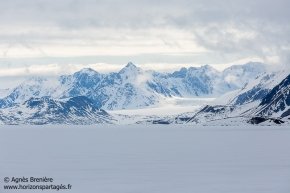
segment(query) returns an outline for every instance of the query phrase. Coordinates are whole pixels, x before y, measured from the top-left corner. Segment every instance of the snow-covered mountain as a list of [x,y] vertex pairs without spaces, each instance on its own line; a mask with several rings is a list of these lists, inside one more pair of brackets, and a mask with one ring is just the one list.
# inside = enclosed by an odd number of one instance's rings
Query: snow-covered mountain
[[[85,96],[93,101],[94,105],[100,108],[111,110],[116,109],[120,109],[139,108],[157,104],[166,97],[171,97],[175,96],[182,97],[199,97],[218,96],[241,87],[247,80],[251,80],[259,74],[265,71],[264,65],[259,63],[250,63],[243,65],[231,67],[220,72],[208,65],[197,68],[193,67],[187,68],[182,68],[178,71],[171,73],[161,73],[153,71],[145,71],[130,62],[118,72],[103,74],[97,72],[90,68],[86,68],[71,75],[63,75],[54,80],[43,78],[31,78],[12,90],[8,95],[0,100],[0,108],[8,108],[23,103],[33,97],[39,98],[44,97],[49,97],[55,99],[63,99],[80,96]],[[242,80],[241,82],[233,81],[238,78]]]
[[172,91],[176,90],[178,94],[182,97],[205,96],[217,96],[225,92],[235,89],[222,78],[222,73],[216,70],[208,65],[197,68],[193,67],[187,69],[183,68],[179,71],[173,72],[172,74],[168,74],[168,79],[169,79],[168,83],[171,84],[169,88],[176,88]]
[[24,102],[32,97],[36,97],[51,96],[55,93],[59,92],[58,91],[57,89],[58,81],[49,80],[45,78],[41,77],[33,77],[26,80],[18,86],[16,88],[12,89],[10,93],[2,99],[0,99],[0,108],[4,108],[11,107],[17,104],[20,104]]
[[261,73],[267,71],[266,67],[264,64],[256,62],[252,62],[242,65],[234,65],[224,70],[222,74],[223,74],[223,79],[228,83],[237,88],[241,88],[247,83]]
[[264,117],[266,116],[267,117],[271,116],[284,118],[290,116],[290,75],[288,75],[285,79],[271,90],[262,100],[256,112],[256,114]]
[[62,100],[58,100],[47,97],[35,98],[31,98],[22,104],[18,104],[12,107],[3,109],[0,110],[0,121],[4,124],[69,124],[86,124],[107,123],[111,123],[113,120],[111,116],[105,111],[100,109],[94,105],[93,101],[84,96],[79,96]]
[[229,122],[233,122],[240,125],[243,122],[249,122],[255,124],[267,121],[271,121],[277,123],[281,123],[288,120],[290,113],[290,76],[288,71],[281,71],[274,73],[265,73],[260,75],[254,80],[245,85],[242,89],[223,96],[213,105],[208,105],[204,107],[193,116],[188,122],[191,122],[204,124],[207,122],[210,124],[224,124],[222,123],[233,124]]
[[105,75],[100,74],[91,69],[88,69],[77,72],[71,76],[62,76],[61,86],[63,91],[59,98],[63,98],[77,96],[86,96],[95,102],[99,106],[105,109],[115,109],[136,108],[151,105],[159,101],[159,96],[155,93],[148,89],[145,84],[150,75],[150,74],[137,67],[133,63],[129,63],[122,69],[116,73],[112,73]]

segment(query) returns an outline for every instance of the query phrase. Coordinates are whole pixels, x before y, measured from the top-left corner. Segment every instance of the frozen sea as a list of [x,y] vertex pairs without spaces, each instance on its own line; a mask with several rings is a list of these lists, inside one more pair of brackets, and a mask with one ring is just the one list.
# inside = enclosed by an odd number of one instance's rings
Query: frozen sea
[[73,189],[59,192],[80,193],[290,193],[290,127],[264,127],[250,126],[245,128],[239,127],[198,127],[182,125],[163,126],[159,125],[133,125],[127,126],[103,125],[95,126],[0,126],[0,192],[33,192],[58,192],[50,190],[43,191],[31,190],[4,190],[3,186],[11,183],[4,183],[4,177],[50,177],[54,179],[53,184],[71,184]]

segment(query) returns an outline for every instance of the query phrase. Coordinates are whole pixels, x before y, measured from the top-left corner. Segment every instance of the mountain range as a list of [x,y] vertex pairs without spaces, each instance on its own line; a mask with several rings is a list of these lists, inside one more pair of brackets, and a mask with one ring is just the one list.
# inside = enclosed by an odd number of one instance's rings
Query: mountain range
[[[242,65],[234,65],[222,71],[217,70],[208,65],[197,67],[183,68],[171,73],[162,73],[151,70],[143,70],[130,62],[119,71],[106,74],[100,73],[90,68],[83,69],[70,75],[62,75],[53,79],[42,77],[31,77],[13,89],[4,90],[5,96],[0,99],[0,123],[5,124],[81,124],[114,123],[115,118],[107,113],[106,110],[127,109],[136,109],[155,105],[167,98],[176,97],[186,98],[199,97],[218,97],[214,104],[203,107],[192,117],[185,118],[180,122],[197,123],[215,123],[220,120],[231,120],[231,122],[238,122],[256,123],[288,117],[290,113],[289,106],[289,72],[285,71],[273,73],[267,73],[265,64],[252,62]],[[173,120],[177,120],[181,117],[177,117]],[[155,121],[152,120],[152,123],[159,123]]]
[[252,79],[262,72],[265,72],[265,65],[258,63],[250,63],[243,65],[238,65],[225,69],[222,73],[207,65],[197,68],[193,67],[187,68],[182,68],[178,71],[171,73],[162,73],[154,71],[145,71],[130,62],[122,69],[117,73],[102,74],[97,72],[92,69],[88,68],[83,69],[71,75],[63,75],[53,80],[41,77],[33,77],[25,81],[14,89],[11,89],[7,96],[0,99],[0,108],[4,108],[11,107],[17,104],[21,104],[33,97],[39,98],[44,97],[50,97],[54,99],[62,99],[79,96],[85,96],[92,100],[95,105],[106,110],[125,109],[139,108],[157,104],[166,97],[170,97],[174,96],[181,97],[201,97],[205,96],[215,97],[227,92],[241,88],[247,81]]

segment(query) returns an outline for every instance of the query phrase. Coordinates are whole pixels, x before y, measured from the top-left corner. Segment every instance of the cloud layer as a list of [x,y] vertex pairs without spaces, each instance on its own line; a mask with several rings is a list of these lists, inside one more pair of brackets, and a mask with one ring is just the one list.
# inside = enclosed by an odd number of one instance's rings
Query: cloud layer
[[[43,58],[47,60],[52,57],[84,57],[78,63],[86,63],[88,57],[99,56],[99,60],[91,63],[123,64],[135,57],[137,63],[173,63],[200,64],[211,63],[215,64],[226,63],[247,58],[257,58],[271,64],[280,64],[289,65],[290,59],[290,14],[289,10],[290,0],[279,0],[275,1],[265,0],[181,0],[121,0],[63,0],[59,1],[43,0],[10,0],[8,1],[0,1],[1,13],[0,22],[1,26],[0,35],[0,65],[6,65],[17,66],[13,59],[32,58]],[[113,59],[118,57],[124,59],[118,62]],[[29,63],[26,65],[36,65],[36,63]]]

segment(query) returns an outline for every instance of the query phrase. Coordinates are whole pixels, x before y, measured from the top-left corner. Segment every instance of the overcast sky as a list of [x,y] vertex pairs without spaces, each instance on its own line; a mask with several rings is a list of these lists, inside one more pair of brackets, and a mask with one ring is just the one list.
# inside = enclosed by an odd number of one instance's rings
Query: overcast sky
[[136,63],[141,67],[168,70],[184,66],[193,65],[212,64],[220,69],[232,63],[241,63],[252,60],[259,61],[274,65],[280,64],[289,65],[290,57],[290,0],[284,0],[148,0],[60,0],[56,1],[50,0],[10,0],[0,2],[0,76],[21,76],[35,74],[49,74],[68,73],[88,65],[100,71],[116,70],[129,61]]

